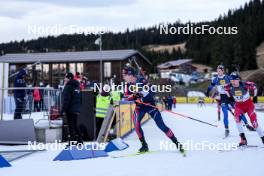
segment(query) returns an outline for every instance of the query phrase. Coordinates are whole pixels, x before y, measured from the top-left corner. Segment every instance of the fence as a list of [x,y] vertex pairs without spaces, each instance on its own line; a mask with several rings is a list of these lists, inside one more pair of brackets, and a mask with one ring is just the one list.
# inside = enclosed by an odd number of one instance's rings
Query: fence
[[[54,116],[59,115],[60,106],[61,100],[61,90],[59,89],[50,88],[38,87],[26,87],[24,88],[11,88],[1,89],[2,92],[5,92],[6,96],[0,100],[1,102],[1,120],[12,120],[16,114],[17,112],[21,113],[23,118],[27,118],[24,116],[28,116],[28,118],[33,118],[34,120],[38,120],[45,119],[50,120]],[[21,105],[22,106],[16,107],[16,101],[14,95],[14,91],[17,91],[25,91],[25,98],[21,101]],[[41,99],[37,100],[34,98],[34,93],[35,89],[39,91],[40,98]]]
[[[176,97],[177,104],[178,103],[190,103],[190,104],[194,103],[198,103],[200,98],[201,97]],[[213,103],[215,102],[214,99],[206,97],[204,99],[204,103]],[[259,103],[264,103],[264,96],[261,96],[257,97],[258,104]]]

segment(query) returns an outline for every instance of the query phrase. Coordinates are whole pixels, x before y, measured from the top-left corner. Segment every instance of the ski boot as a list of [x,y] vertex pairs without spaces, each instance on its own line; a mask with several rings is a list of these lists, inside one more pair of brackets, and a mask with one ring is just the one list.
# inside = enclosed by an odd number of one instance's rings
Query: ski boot
[[230,132],[228,128],[226,128],[225,131],[225,138],[227,138],[229,136]]
[[247,140],[244,133],[241,133],[240,136],[241,140],[238,146],[239,147],[248,145],[247,144]]
[[261,137],[262,142],[264,145],[264,135],[263,137]]
[[256,131],[253,127],[248,124],[246,124],[246,128],[250,131]]
[[175,137],[173,138],[172,139],[173,143],[174,143],[181,154],[183,154],[183,156],[186,156],[186,153],[184,149],[182,144],[178,142],[177,138]]
[[182,144],[179,143],[177,144],[176,145],[180,152],[183,156],[186,156],[186,154]]
[[140,141],[142,146],[139,150],[139,153],[144,153],[149,151],[148,145],[145,140],[144,138],[140,138]]

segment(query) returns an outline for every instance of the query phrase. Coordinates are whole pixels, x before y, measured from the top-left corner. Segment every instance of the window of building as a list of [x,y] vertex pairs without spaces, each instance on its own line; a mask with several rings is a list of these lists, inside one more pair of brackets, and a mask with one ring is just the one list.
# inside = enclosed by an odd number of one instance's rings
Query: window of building
[[104,76],[107,78],[111,77],[111,62],[104,62]]
[[27,66],[26,64],[26,68],[29,68],[27,69],[31,71],[28,71],[27,80],[27,82],[28,84],[33,86],[33,72],[32,68],[33,70],[32,64],[28,64]]
[[42,81],[42,65],[41,64],[37,64],[35,68],[36,70],[36,75],[37,79],[36,77],[38,85],[40,84],[38,83]]
[[43,81],[45,85],[49,84],[49,64],[43,64]]
[[73,74],[77,73],[76,72],[76,64],[74,63],[70,63],[69,66],[69,72],[71,72]]
[[60,72],[59,77],[59,84],[62,85],[63,83],[67,68],[65,67],[67,67],[66,64],[60,64],[59,67]]
[[54,87],[58,86],[59,82],[59,73],[60,75],[59,70],[59,64],[52,64],[52,86],[56,86]]
[[77,70],[77,72],[82,73],[84,72],[83,63],[78,63],[76,64]]
[[9,86],[13,87],[15,78],[17,76],[14,75],[12,74],[14,74],[18,71],[16,65],[9,65],[9,75],[12,75],[14,76],[10,77],[9,78]]

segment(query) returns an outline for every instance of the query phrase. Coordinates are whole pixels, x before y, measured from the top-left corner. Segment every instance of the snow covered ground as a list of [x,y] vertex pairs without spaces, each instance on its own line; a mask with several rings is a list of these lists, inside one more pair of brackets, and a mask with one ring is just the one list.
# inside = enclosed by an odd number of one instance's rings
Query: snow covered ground
[[[260,148],[253,148],[242,150],[239,149],[235,151],[223,152],[207,148],[204,150],[191,150],[187,152],[187,157],[183,157],[178,153],[174,151],[163,151],[156,153],[147,154],[131,157],[113,158],[109,157],[72,161],[52,161],[60,151],[48,151],[36,153],[24,158],[11,162],[13,167],[0,169],[0,176],[17,176],[26,175],[49,176],[54,175],[73,176],[82,175],[111,176],[142,175],[151,176],[155,175],[160,176],[174,175],[185,176],[201,175],[206,176],[238,176],[249,175],[254,176],[263,174],[263,169],[264,149]],[[179,117],[167,112],[162,113],[165,122],[173,131],[181,142],[188,142],[192,141],[193,143],[210,142],[214,144],[223,143],[227,145],[236,144],[239,140],[238,133],[232,116],[230,113],[230,123],[231,135],[228,139],[223,139],[224,129],[221,121],[218,128],[209,126],[181,117]],[[178,106],[174,111],[212,123],[216,124],[217,116],[216,105],[207,105],[201,108],[196,105],[183,104]],[[160,142],[170,142],[167,138],[156,126],[153,120],[149,120],[143,127],[150,150],[160,150]],[[124,140],[131,146],[123,151],[109,153],[112,157],[136,152],[140,146],[135,131]],[[250,132],[245,129],[248,143],[254,145],[262,145],[261,141],[255,132]],[[0,150],[10,150],[27,148],[25,146],[0,146]],[[259,123],[264,127],[264,114],[261,112],[257,112]]]

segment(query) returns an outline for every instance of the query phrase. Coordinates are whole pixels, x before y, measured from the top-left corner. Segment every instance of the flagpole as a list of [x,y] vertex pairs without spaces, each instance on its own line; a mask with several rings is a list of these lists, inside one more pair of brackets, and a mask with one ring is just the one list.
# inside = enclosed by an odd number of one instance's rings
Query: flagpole
[[100,80],[101,84],[103,84],[103,80],[102,69],[102,36],[100,33],[100,41],[99,39],[100,43],[99,41],[100,53]]

